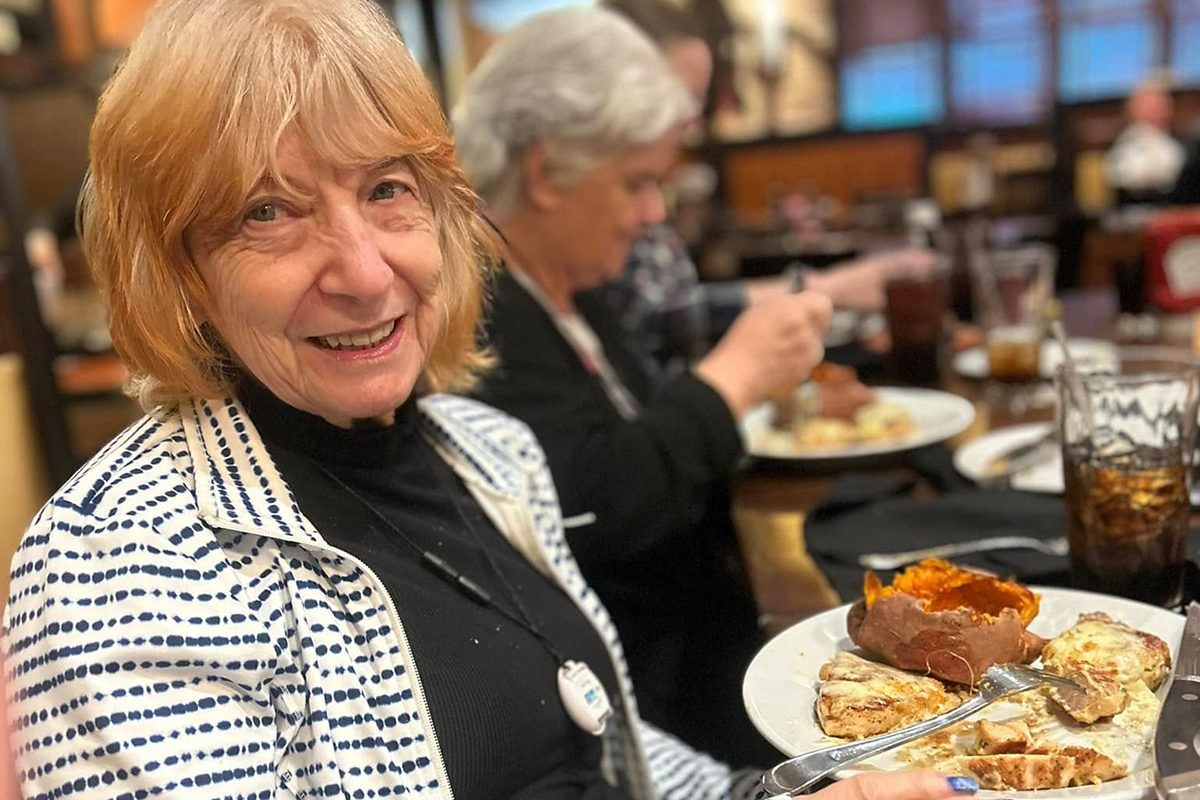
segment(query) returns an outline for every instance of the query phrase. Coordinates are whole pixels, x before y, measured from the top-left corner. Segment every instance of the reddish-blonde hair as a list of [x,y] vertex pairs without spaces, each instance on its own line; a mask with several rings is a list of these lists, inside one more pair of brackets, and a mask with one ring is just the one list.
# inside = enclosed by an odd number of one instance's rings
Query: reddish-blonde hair
[[90,168],[80,201],[79,221],[86,254],[108,305],[113,342],[131,371],[130,391],[148,411],[172,406],[189,397],[217,398],[231,394],[229,358],[215,332],[202,323],[209,293],[184,241],[187,230],[227,224],[238,216],[253,186],[266,174],[282,182],[275,158],[282,137],[296,134],[329,162],[346,166],[372,164],[393,156],[407,156],[433,212],[443,257],[441,333],[424,366],[423,389],[461,392],[490,361],[475,336],[485,300],[485,275],[496,261],[496,239],[457,163],[447,126],[434,93],[387,18],[368,0],[165,0],[155,9],[101,97],[90,140]]

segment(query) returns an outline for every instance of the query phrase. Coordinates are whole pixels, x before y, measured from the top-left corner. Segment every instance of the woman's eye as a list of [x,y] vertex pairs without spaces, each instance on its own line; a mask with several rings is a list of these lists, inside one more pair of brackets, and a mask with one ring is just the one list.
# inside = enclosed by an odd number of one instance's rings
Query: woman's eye
[[261,203],[254,206],[247,212],[246,219],[258,222],[271,222],[276,219],[278,211],[277,206],[273,203]]
[[408,187],[396,181],[384,181],[377,185],[372,191],[370,198],[373,201],[389,200],[393,199],[398,195],[408,190]]

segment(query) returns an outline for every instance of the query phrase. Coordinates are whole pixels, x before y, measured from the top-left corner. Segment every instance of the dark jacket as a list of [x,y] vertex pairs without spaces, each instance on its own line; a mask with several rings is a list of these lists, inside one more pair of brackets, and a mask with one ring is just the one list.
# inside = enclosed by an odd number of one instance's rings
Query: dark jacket
[[612,313],[599,295],[579,295],[576,306],[598,336],[613,367],[644,408],[636,421],[624,421],[607,396],[599,379],[589,373],[542,306],[505,272],[498,280],[487,336],[499,357],[499,367],[486,378],[477,396],[530,424],[547,455],[565,517],[594,514],[594,522],[569,529],[567,536],[583,571],[611,613],[624,642],[642,714],[695,745],[737,763],[765,757],[759,736],[748,726],[740,698],[741,673],[759,643],[754,608],[740,564],[730,516],[730,478],[742,453],[737,426],[723,400],[711,387],[688,373],[656,390],[628,347]]

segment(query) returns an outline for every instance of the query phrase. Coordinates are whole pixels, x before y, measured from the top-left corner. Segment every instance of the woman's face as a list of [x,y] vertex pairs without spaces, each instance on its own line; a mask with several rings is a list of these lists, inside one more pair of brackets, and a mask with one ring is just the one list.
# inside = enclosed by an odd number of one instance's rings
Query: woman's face
[[560,190],[560,201],[555,217],[547,227],[558,231],[571,272],[575,290],[588,289],[613,280],[623,273],[631,246],[647,225],[659,223],[665,218],[665,212],[660,185],[678,155],[684,129],[682,124],[655,142],[633,148],[619,156],[592,169],[580,182]]
[[438,336],[441,324],[438,300],[441,255],[432,214],[411,170],[399,159],[368,167],[341,167],[322,161],[292,140],[285,140],[279,151],[279,170],[297,194],[266,181],[257,186],[235,224],[224,230],[188,232],[188,244],[210,292],[208,319],[242,367],[284,402],[344,427],[362,417],[390,422],[392,411],[408,397]]

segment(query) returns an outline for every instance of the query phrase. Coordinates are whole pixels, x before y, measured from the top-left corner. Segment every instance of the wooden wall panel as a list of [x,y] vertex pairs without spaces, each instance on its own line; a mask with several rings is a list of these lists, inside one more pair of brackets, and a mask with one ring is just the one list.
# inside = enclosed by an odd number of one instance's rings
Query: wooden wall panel
[[791,143],[766,144],[733,149],[725,154],[723,177],[726,196],[734,213],[744,220],[760,219],[767,215],[773,194],[781,190],[790,191],[799,189],[834,196],[847,210],[861,195],[875,193],[901,193],[917,195],[923,192],[923,174],[926,146],[921,133],[904,132],[875,135],[859,135]]

